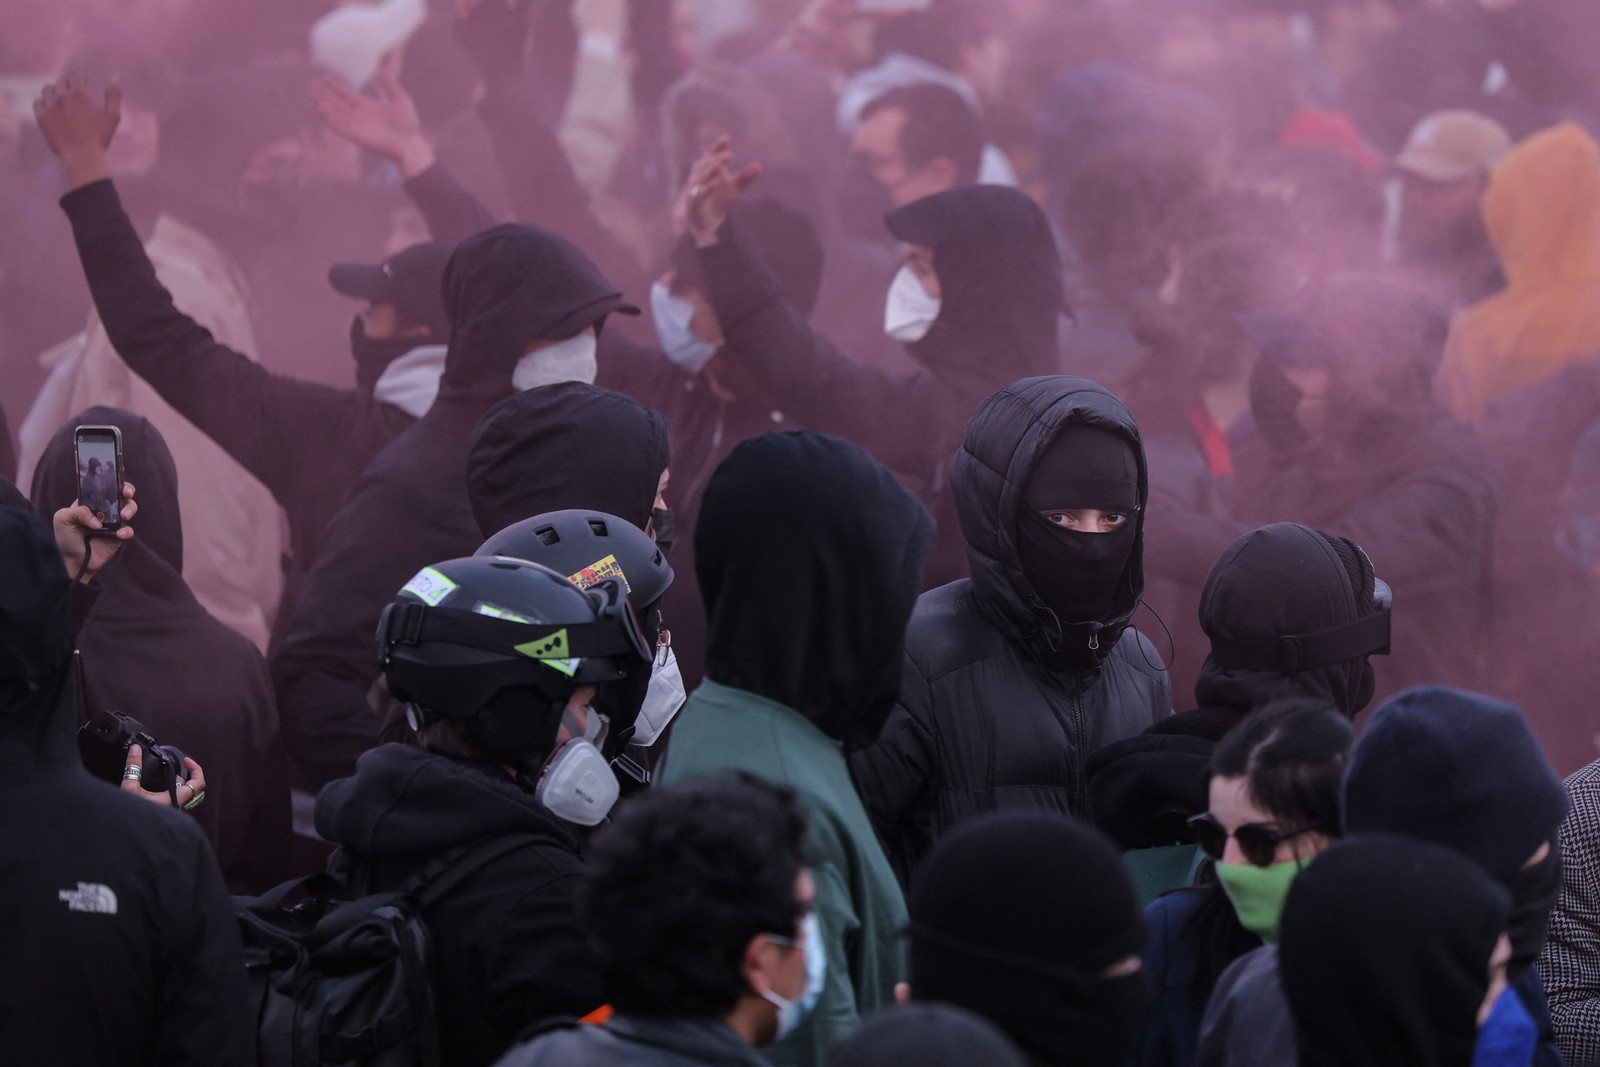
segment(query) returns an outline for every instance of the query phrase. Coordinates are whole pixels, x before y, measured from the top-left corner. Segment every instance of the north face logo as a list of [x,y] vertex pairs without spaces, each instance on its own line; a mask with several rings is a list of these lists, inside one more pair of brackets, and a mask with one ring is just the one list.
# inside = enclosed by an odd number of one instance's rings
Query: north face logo
[[118,904],[116,893],[106,885],[80,882],[75,890],[66,889],[60,890],[58,896],[61,901],[66,903],[71,911],[78,912],[113,915],[117,914]]

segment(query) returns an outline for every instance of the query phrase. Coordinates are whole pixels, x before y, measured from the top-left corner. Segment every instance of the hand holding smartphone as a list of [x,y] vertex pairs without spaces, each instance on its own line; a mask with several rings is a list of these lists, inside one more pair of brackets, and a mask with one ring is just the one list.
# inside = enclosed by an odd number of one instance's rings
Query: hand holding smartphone
[[95,426],[86,425],[75,428],[74,449],[78,483],[78,501],[92,513],[102,526],[94,534],[115,536],[122,526],[121,509],[125,477],[120,430],[114,426]]

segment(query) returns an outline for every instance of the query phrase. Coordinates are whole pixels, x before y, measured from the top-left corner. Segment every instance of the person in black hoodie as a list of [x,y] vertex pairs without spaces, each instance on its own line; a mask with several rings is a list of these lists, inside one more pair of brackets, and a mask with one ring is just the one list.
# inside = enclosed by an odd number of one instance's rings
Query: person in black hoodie
[[787,414],[810,426],[837,433],[858,443],[922,492],[940,527],[925,579],[931,587],[964,575],[966,568],[946,476],[965,418],[987,395],[1019,378],[1058,371],[1057,331],[1063,305],[1060,257],[1043,211],[1019,190],[997,186],[971,186],[929,196],[886,214],[888,230],[907,247],[907,261],[889,287],[884,326],[922,369],[902,380],[855,362],[809,325],[735,230],[725,227],[729,209],[759,171],[730,172],[725,138],[696,164],[684,193],[683,213],[699,252],[700,272],[726,342],[775,396],[785,398]]
[[[89,408],[74,424],[116,425],[121,431],[127,480],[138,486],[141,507],[138,531],[94,580],[100,590],[77,633],[83,685],[81,699],[88,714],[116,709],[142,722],[162,743],[174,745],[206,766],[216,785],[206,803],[193,813],[214,847],[231,890],[241,893],[260,892],[289,875],[290,813],[288,766],[279,737],[278,720],[264,660],[251,643],[204,611],[182,578],[183,552],[176,470],[164,441],[149,421],[113,408]],[[77,493],[73,424],[53,438],[35,471],[32,493],[34,509],[45,518],[74,503]]]
[[611,777],[603,758],[585,736],[595,695],[626,674],[627,664],[650,658],[619,581],[609,579],[587,592],[549,568],[510,558],[454,559],[421,568],[396,596],[379,625],[379,664],[416,734],[415,744],[385,744],[363,754],[353,776],[329,784],[317,798],[318,833],[340,845],[347,871],[377,893],[400,888],[436,857],[497,838],[524,842],[470,874],[423,915],[432,935],[432,981],[444,1059],[461,1067],[481,1067],[498,1059],[526,1027],[548,1017],[584,1017],[605,1002],[600,970],[580,926],[577,900],[583,872],[578,833],[601,822],[617,795],[592,788]]
[[135,1066],[150,1063],[243,1067],[254,1063],[237,925],[214,856],[192,818],[120,792],[86,774],[74,743],[76,702],[71,667],[73,646],[69,580],[50,529],[25,510],[0,505],[0,779],[0,811],[13,829],[0,848],[3,892],[10,905],[11,926],[0,945],[0,1029],[15,1060]]
[[973,576],[923,594],[909,624],[900,701],[875,745],[856,755],[852,766],[869,812],[904,883],[930,846],[959,820],[981,812],[1022,808],[1086,815],[1089,807],[1087,759],[1096,748],[1144,729],[1171,713],[1171,693],[1158,653],[1129,623],[1143,589],[1142,542],[1147,476],[1138,427],[1123,405],[1102,387],[1082,379],[1056,376],[1024,379],[988,398],[973,417],[950,476]]
[[572,244],[532,225],[505,224],[463,241],[446,266],[443,296],[453,332],[438,397],[426,415],[385,448],[368,467],[326,529],[323,548],[272,663],[286,742],[299,769],[315,787],[350,772],[358,755],[377,742],[378,720],[367,704],[367,694],[379,671],[370,659],[370,635],[387,593],[427,560],[469,554],[482,539],[466,496],[465,467],[472,435],[484,413],[513,392],[564,380],[593,379],[595,337],[611,312],[637,313]]
[[[79,88],[59,96],[52,110],[42,117],[53,150],[67,166],[69,191],[59,201],[72,226],[79,257],[106,334],[119,356],[183,416],[213,440],[266,487],[286,512],[290,539],[284,590],[273,637],[280,641],[301,586],[318,553],[326,525],[371,459],[430,406],[449,330],[438,290],[450,247],[437,242],[413,246],[377,267],[340,263],[329,275],[337,290],[361,289],[371,304],[352,326],[349,343],[356,363],[357,389],[341,389],[275,374],[224,344],[177,306],[162,285],[108,171],[105,156],[119,113],[118,97],[98,106]],[[375,276],[391,283],[385,290],[371,288]]]
[[[601,345],[598,381],[635,397],[666,416],[675,452],[675,539],[691,544],[703,492],[716,466],[743,440],[770,430],[803,428],[786,410],[790,402],[748,369],[747,362],[729,342],[708,299],[694,242],[685,235],[674,247],[669,268],[651,289],[651,306],[660,348],[641,345],[613,330]],[[802,317],[809,317],[816,303],[822,274],[822,252],[814,225],[806,216],[772,199],[754,198],[735,204],[727,228],[736,229],[762,263],[770,267],[785,297]],[[702,679],[705,650],[704,606],[693,570],[685,567],[663,606],[686,685],[691,689]]]

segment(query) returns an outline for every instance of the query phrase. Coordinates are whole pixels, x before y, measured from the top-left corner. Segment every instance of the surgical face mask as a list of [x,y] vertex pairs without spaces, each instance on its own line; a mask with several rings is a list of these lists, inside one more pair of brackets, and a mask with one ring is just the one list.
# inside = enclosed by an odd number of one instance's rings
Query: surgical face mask
[[908,266],[902,266],[895,276],[888,291],[885,312],[885,333],[893,339],[908,344],[922,340],[932,328],[940,313],[942,301],[931,296]]
[[718,347],[695,334],[690,325],[696,310],[695,305],[672,294],[665,285],[657,282],[651,288],[651,305],[657,331],[664,353],[670,361],[690,375],[698,374],[715,354]]
[[657,741],[686,701],[686,691],[678,663],[669,644],[658,648],[646,694],[635,721],[635,731],[630,743],[643,747],[649,747]]
[[[780,1040],[792,1033],[812,1015],[825,983],[827,964],[827,956],[816,914],[807,914],[801,925],[801,945],[805,954],[805,965],[807,977],[805,988],[798,998],[789,1000],[769,991],[761,993],[762,997],[778,1009],[777,1031],[774,1040]],[[796,940],[769,934],[766,938],[779,944],[795,946]]]
[[597,341],[592,332],[584,331],[574,336],[524,355],[517,363],[512,376],[512,386],[518,393],[546,385],[575,381],[593,384],[597,371]]
[[1215,867],[1217,877],[1243,926],[1269,944],[1277,943],[1282,910],[1291,882],[1308,861],[1293,860],[1265,867],[1217,863]]
[[620,795],[619,784],[607,761],[594,742],[586,738],[574,738],[560,747],[548,763],[535,791],[536,799],[559,819],[583,826],[596,826],[604,820]]
[[1480,1027],[1472,1067],[1524,1067],[1531,1062],[1538,1042],[1538,1027],[1513,987],[1506,986],[1496,1000],[1490,1014]]

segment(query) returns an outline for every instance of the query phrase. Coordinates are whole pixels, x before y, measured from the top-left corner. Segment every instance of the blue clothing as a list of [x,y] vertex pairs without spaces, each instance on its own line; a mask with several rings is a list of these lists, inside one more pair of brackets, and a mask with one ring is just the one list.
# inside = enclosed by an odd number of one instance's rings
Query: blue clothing
[[1187,887],[1158,898],[1146,908],[1147,935],[1142,968],[1149,977],[1154,998],[1140,1049],[1139,1067],[1195,1067],[1204,1004],[1197,1004],[1191,990],[1191,979],[1196,960],[1196,945],[1184,928],[1208,890]]

